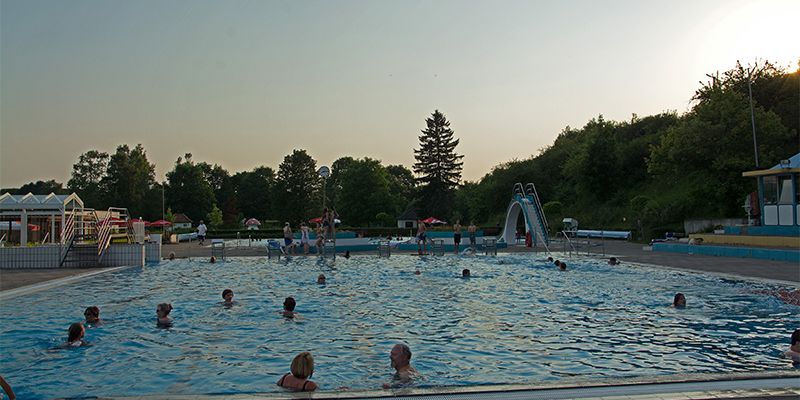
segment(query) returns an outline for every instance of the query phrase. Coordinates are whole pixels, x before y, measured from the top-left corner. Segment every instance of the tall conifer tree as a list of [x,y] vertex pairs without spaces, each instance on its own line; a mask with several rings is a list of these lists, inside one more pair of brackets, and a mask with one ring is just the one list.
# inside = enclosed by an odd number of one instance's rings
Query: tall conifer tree
[[464,157],[455,152],[455,148],[459,143],[459,139],[454,139],[454,132],[450,127],[450,123],[439,110],[435,110],[430,117],[426,119],[426,128],[419,137],[420,147],[414,150],[416,162],[413,168],[418,177],[417,182],[420,186],[420,199],[419,209],[429,216],[436,216],[440,218],[449,218],[452,210],[455,190],[460,181],[463,162],[459,161]]

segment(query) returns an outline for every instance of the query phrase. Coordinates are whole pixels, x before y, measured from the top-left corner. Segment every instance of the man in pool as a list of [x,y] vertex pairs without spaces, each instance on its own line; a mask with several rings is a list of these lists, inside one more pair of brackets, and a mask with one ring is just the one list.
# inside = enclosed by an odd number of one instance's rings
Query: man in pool
[[318,278],[317,279],[317,283],[320,284],[325,284],[326,282],[326,276],[323,274],[319,274]]
[[608,260],[608,265],[618,265],[619,263],[616,257],[610,257],[609,262]]
[[294,298],[292,297],[287,297],[284,302],[283,304],[284,308],[282,312],[282,315],[287,318],[293,318],[299,314],[295,312],[296,302]]
[[422,220],[418,220],[417,242],[418,244],[418,255],[422,255],[427,253],[426,230],[425,224]]
[[86,308],[84,312],[85,320],[86,324],[92,324],[97,325],[101,323],[100,317],[99,316],[100,312],[99,307],[95,306],[91,306]]
[[471,276],[471,273],[469,269],[463,269],[462,272],[462,277],[467,278]]
[[234,294],[232,290],[230,289],[225,289],[222,293],[222,298],[224,299],[223,304],[226,306],[231,306],[234,304],[233,297],[234,299]]
[[386,389],[410,383],[415,379],[419,377],[419,373],[411,366],[410,362],[412,355],[410,348],[406,345],[401,343],[394,346],[390,353],[391,366],[396,370],[392,383],[386,383],[382,386]]

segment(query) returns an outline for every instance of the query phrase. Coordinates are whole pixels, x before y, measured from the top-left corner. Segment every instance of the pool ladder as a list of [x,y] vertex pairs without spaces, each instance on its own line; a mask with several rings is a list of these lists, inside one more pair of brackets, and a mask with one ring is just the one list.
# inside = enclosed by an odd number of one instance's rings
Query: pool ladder
[[225,260],[225,245],[224,240],[220,239],[212,239],[211,252],[211,256],[218,260],[223,261]]
[[497,239],[484,238],[483,241],[484,254],[487,255],[497,255]]
[[443,256],[445,251],[444,250],[444,240],[442,239],[433,239],[431,240],[432,244],[432,254],[436,256]]

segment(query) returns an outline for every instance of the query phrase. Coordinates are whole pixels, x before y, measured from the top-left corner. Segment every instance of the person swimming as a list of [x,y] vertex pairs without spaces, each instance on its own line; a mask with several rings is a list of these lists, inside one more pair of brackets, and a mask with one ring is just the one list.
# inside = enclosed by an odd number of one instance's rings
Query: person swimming
[[678,308],[685,308],[686,306],[686,298],[684,294],[682,293],[676,293],[673,300],[673,307]]
[[411,383],[421,375],[418,372],[410,363],[412,357],[412,353],[408,345],[400,343],[393,346],[390,355],[391,367],[395,369],[395,372],[392,383],[384,383],[382,388],[387,389],[394,387],[405,385]]
[[156,312],[157,312],[157,325],[163,327],[168,327],[172,325],[173,321],[169,316],[169,315],[173,308],[170,303],[162,303],[158,304]]
[[553,258],[549,256],[548,258],[547,256],[547,261],[552,263],[554,260]]
[[101,310],[96,306],[90,306],[85,309],[84,314],[86,324],[93,324],[97,325],[102,323],[99,316]]
[[212,255],[210,258],[210,263],[216,263],[216,257]]
[[317,279],[317,283],[320,284],[325,284],[326,282],[326,278],[324,274],[320,274]]
[[616,257],[610,257],[610,259],[608,261],[608,265],[618,265],[619,263],[619,262]]
[[85,334],[85,328],[79,321],[70,325],[68,332],[68,336],[67,345],[71,347],[78,347],[83,345],[86,343],[82,340]]
[[800,329],[796,329],[791,336],[789,349],[783,353],[785,357],[791,359],[795,363],[800,363]]
[[229,306],[233,305],[235,303],[233,300],[234,296],[234,292],[230,289],[224,289],[222,293],[223,303],[224,305]]
[[287,297],[284,301],[283,306],[284,308],[282,312],[282,315],[287,318],[293,318],[299,314],[295,312],[296,302],[293,297]]
[[567,268],[567,263],[563,262],[560,262],[558,265],[560,270],[563,271],[565,271]]
[[466,278],[471,276],[471,273],[469,269],[463,269],[462,272],[462,277]]
[[349,259],[351,257],[350,252],[349,250],[346,250],[344,256],[344,258]]
[[561,263],[560,260],[555,260],[553,263],[554,265],[558,267],[560,264]]
[[290,389],[294,391],[315,391],[319,386],[308,379],[313,375],[314,369],[314,359],[310,352],[301,352],[292,360],[290,372],[284,375],[278,380],[277,385],[283,388]]

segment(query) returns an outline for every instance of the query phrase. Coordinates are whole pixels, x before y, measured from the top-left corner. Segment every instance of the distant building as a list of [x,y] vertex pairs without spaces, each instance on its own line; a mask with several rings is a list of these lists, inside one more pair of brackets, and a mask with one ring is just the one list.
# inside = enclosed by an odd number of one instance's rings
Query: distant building
[[419,218],[415,209],[412,208],[407,210],[399,216],[397,218],[397,228],[417,228],[417,222]]
[[800,152],[769,169],[743,172],[743,177],[756,177],[758,181],[758,201],[750,200],[751,215],[759,216],[760,224],[764,226],[784,226],[797,228],[800,224]]
[[174,229],[191,229],[193,222],[189,217],[182,213],[174,214],[174,223],[173,225]]

